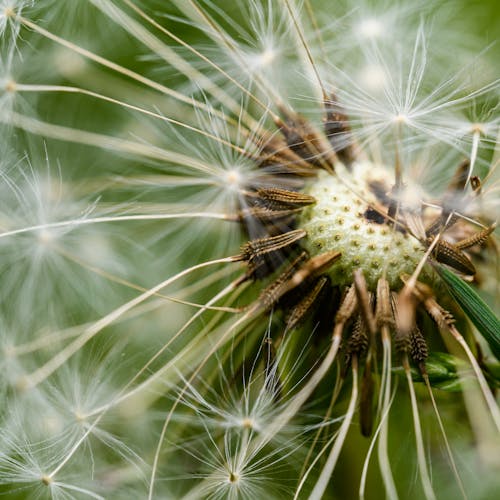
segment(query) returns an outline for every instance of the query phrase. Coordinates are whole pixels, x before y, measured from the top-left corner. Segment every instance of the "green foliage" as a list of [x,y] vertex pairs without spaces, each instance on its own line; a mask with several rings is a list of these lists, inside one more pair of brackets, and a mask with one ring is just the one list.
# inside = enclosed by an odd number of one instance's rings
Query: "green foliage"
[[446,284],[450,293],[473,323],[487,342],[495,356],[500,360],[500,321],[491,309],[473,288],[455,274],[443,266],[437,266],[438,273]]

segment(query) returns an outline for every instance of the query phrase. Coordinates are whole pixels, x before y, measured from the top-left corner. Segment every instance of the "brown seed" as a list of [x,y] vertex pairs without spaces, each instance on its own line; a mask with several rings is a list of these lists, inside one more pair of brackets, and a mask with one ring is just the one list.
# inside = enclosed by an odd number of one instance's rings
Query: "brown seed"
[[[444,240],[439,240],[436,245],[433,254],[437,261],[447,265],[467,275],[474,275],[476,272],[474,266],[468,257],[458,248],[454,245]],[[429,246],[432,242],[433,238],[428,238],[427,243]]]
[[340,252],[327,252],[314,257],[310,259],[301,265],[304,260],[304,255],[308,256],[304,251],[291,265],[287,267],[283,273],[260,294],[259,301],[261,307],[268,309],[276,303],[287,293],[295,289],[311,278],[318,276],[330,267],[340,256]]
[[425,339],[417,325],[410,335],[410,354],[413,360],[419,365],[424,363],[428,356],[428,347]]
[[261,292],[258,300],[264,309],[269,309],[280,299],[284,292],[283,291],[285,285],[298,269],[306,260],[308,256],[306,252],[304,251],[290,263],[280,275]]
[[475,245],[483,245],[486,241],[490,235],[496,228],[496,224],[493,224],[492,226],[476,233],[470,237],[462,240],[458,242],[454,245],[456,248],[461,250],[469,248]]
[[330,251],[316,256],[307,261],[295,274],[290,280],[290,289],[294,288],[304,282],[307,278],[320,275],[322,273],[328,270],[333,264],[341,256],[341,252]]
[[445,228],[449,228],[455,224],[459,218],[456,214],[451,215],[451,219],[449,213],[443,213],[433,221],[430,226],[427,227],[425,231],[427,237],[435,237],[438,233],[444,229],[444,225],[447,224]]
[[312,286],[301,300],[293,307],[288,315],[286,322],[286,326],[287,330],[291,330],[297,326],[311,311],[321,300],[322,295],[329,282],[329,278],[325,276],[322,276],[316,280]]
[[351,335],[348,341],[346,350],[347,362],[355,355],[361,357],[367,351],[369,342],[366,327],[360,314],[358,314],[355,321],[353,326]]
[[241,259],[251,263],[257,260],[264,255],[270,253],[278,251],[291,245],[307,235],[304,230],[296,230],[270,237],[262,238],[250,241],[241,247]]
[[296,214],[302,210],[301,208],[287,209],[276,210],[265,207],[254,207],[247,209],[243,210],[238,213],[238,221],[243,222],[249,218],[253,218],[258,219],[263,222],[286,218]]
[[354,149],[352,143],[352,136],[348,117],[343,109],[337,102],[336,96],[332,93],[329,100],[325,100],[324,103],[326,114],[324,121],[324,132],[338,157],[345,165],[349,167],[355,159]]
[[316,199],[312,196],[303,193],[277,188],[258,189],[257,194],[260,197],[262,205],[272,210],[280,210],[304,207],[315,203]]
[[425,299],[423,303],[426,310],[429,315],[435,322],[440,330],[444,331],[448,331],[454,326],[455,320],[452,314],[439,305],[433,297]]
[[278,121],[277,123],[290,149],[300,157],[308,162],[333,174],[336,157],[330,146],[322,134],[318,133],[311,124],[298,115],[285,108],[281,108],[281,112],[285,117],[285,121]]
[[341,302],[341,304],[336,314],[335,319],[335,323],[340,325],[344,325],[351,317],[355,311],[357,306],[357,302],[356,293],[354,286],[351,286],[347,291]]

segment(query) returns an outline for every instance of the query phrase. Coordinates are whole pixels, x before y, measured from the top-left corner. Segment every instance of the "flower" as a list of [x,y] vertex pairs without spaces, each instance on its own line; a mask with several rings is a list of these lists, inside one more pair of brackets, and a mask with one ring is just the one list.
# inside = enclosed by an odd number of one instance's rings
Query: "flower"
[[[456,34],[447,5],[419,2],[417,6],[364,4],[334,13],[326,1],[262,0],[223,2],[193,1],[78,0],[76,12],[57,1],[17,2],[4,9],[0,113],[3,130],[2,185],[2,365],[7,373],[0,386],[5,404],[1,417],[0,483],[6,492],[52,497],[116,497],[259,498],[414,497],[477,497],[495,491],[500,413],[493,392],[498,386],[499,322],[477,290],[489,297],[494,257],[498,79],[492,74],[488,51],[475,57]],[[481,459],[476,478],[467,477],[473,455]],[[93,22],[105,30],[94,37]]]

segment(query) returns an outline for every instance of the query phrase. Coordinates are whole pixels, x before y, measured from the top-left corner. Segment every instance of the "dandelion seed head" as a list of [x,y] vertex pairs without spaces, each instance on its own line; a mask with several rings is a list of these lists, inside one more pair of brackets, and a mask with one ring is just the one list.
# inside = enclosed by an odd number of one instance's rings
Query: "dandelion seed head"
[[411,123],[411,120],[408,114],[402,113],[398,113],[392,119],[394,123],[399,124],[403,124],[407,125]]
[[385,31],[384,26],[380,20],[375,18],[369,18],[361,20],[356,27],[356,31],[361,37],[368,38],[377,38],[383,35]]
[[483,123],[474,123],[472,124],[471,125],[470,131],[472,134],[476,134],[486,135],[487,129],[486,125]]
[[0,84],[3,89],[8,93],[13,93],[17,90],[15,81],[9,78],[9,79],[4,80],[0,81]]
[[261,71],[265,71],[275,63],[279,57],[279,50],[274,46],[272,41],[267,42],[263,41],[263,46],[253,50],[243,48],[241,53],[243,58],[246,62],[247,70],[253,74]]
[[236,472],[234,472],[230,471],[228,479],[229,483],[234,484],[239,483],[241,479],[239,474]]
[[259,60],[260,66],[266,66],[272,64],[275,59],[277,55],[277,54],[274,48],[270,47],[267,47],[259,56]]
[[31,427],[36,426],[36,421],[25,428],[21,427],[27,422],[7,422],[0,434],[0,443],[4,451],[8,450],[10,456],[0,452],[0,485],[12,485],[25,491],[27,495],[34,498],[45,497],[49,495],[53,498],[66,498],[76,491],[95,497],[97,495],[81,485],[88,481],[92,474],[83,468],[77,469],[85,463],[77,461],[76,467],[69,467],[69,471],[64,470],[56,473],[55,468],[76,443],[75,438],[65,431],[56,437],[43,436],[36,438],[30,433]]
[[239,191],[244,184],[243,181],[243,177],[239,169],[235,168],[227,171],[223,177],[223,181],[226,182],[229,189],[235,191]]
[[45,246],[49,246],[55,241],[56,237],[56,235],[51,231],[47,229],[43,229],[37,232],[37,239],[39,243],[42,247]]
[[244,418],[241,422],[241,424],[242,428],[246,429],[257,430],[259,429],[259,427],[255,421],[256,420],[254,420],[250,418]]
[[361,85],[369,90],[374,92],[378,92],[382,90],[386,87],[387,83],[387,77],[386,73],[383,68],[379,65],[373,64],[368,64],[361,69],[359,73],[358,79]]
[[260,376],[251,377],[245,384],[245,388],[240,391],[226,386],[223,390],[213,390],[205,398],[192,386],[184,397],[185,406],[196,409],[197,415],[196,419],[197,423],[202,422],[204,426],[214,430],[237,431],[249,430],[258,433],[261,429],[265,428],[280,411],[280,405],[276,403],[272,386],[274,377],[271,373],[264,382]]
[[21,14],[24,8],[33,5],[33,0],[2,0],[0,3],[0,35],[6,40],[8,40],[11,50],[15,48],[19,34],[19,24],[17,21],[16,16]]
[[15,6],[11,3],[7,3],[3,2],[2,9],[0,16],[0,19],[4,18],[7,19],[14,17],[16,15]]
[[68,78],[77,78],[85,72],[88,66],[84,58],[65,49],[64,49],[58,47],[54,49],[52,58],[55,67],[58,72]]
[[54,481],[52,477],[45,475],[44,474],[41,478],[42,483],[47,486],[51,485],[53,482]]

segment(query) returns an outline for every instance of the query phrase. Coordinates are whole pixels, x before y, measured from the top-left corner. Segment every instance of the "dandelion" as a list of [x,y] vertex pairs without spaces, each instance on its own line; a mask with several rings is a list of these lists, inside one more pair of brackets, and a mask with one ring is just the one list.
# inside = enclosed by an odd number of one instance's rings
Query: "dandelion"
[[[10,495],[71,498],[408,498],[478,498],[494,494],[497,480],[500,414],[494,391],[498,388],[499,322],[492,310],[498,265],[495,239],[498,180],[498,79],[491,69],[490,49],[474,57],[457,39],[448,8],[441,4],[337,6],[337,13],[324,1],[254,0],[247,2],[78,0],[74,11],[58,1],[18,2],[3,6],[0,115],[3,129],[1,247],[2,265],[1,395],[4,400],[0,438],[0,491]],[[28,63],[37,58],[47,64],[39,70]]]

